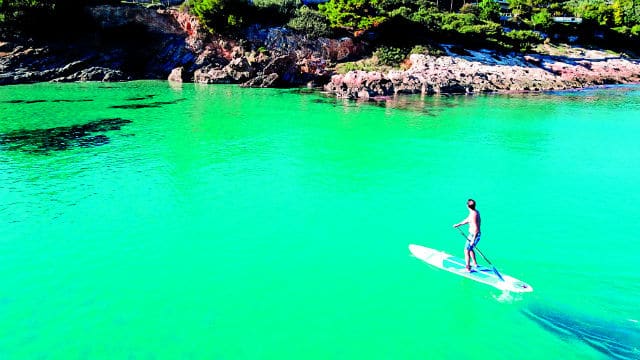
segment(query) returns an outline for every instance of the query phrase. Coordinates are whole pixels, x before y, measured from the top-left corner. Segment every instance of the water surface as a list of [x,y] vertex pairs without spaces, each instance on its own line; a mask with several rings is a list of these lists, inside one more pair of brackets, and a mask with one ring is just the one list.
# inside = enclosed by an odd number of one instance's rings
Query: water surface
[[[132,82],[128,83],[43,84],[0,87],[0,359],[46,358],[369,359],[529,359],[552,358],[575,359],[640,358],[638,242],[634,240],[638,221],[640,170],[640,87],[621,87],[529,95],[454,97],[405,97],[385,103],[355,103],[299,91],[185,84],[177,87],[163,82]],[[465,201],[474,197],[483,216],[482,251],[500,271],[531,283],[535,293],[517,296],[437,270],[409,256],[407,244],[416,243],[460,255],[464,240],[450,226],[466,216]]]

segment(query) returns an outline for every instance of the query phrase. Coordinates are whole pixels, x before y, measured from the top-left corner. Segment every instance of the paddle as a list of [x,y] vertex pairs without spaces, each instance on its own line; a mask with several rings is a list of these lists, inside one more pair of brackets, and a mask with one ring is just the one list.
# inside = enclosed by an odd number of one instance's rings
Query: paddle
[[[493,264],[487,258],[480,250],[477,246],[475,248],[480,254],[487,263],[492,266],[492,269],[493,271],[500,280],[504,281],[503,277],[501,275]],[[458,226],[457,228],[463,237],[468,240],[467,236]]]

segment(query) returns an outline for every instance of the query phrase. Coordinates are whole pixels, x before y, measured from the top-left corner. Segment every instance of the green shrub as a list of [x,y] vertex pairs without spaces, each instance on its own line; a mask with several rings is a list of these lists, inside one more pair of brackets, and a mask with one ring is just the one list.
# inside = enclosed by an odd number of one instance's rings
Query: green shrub
[[399,48],[395,47],[385,46],[380,46],[374,53],[378,60],[378,63],[382,65],[393,66],[398,66],[406,57],[408,53],[406,49]]
[[538,28],[546,32],[553,24],[553,19],[551,15],[547,9],[543,8],[538,12],[532,15],[531,20],[534,26],[534,28]]
[[0,0],[0,24],[4,29],[0,30],[9,37],[19,33],[47,37],[59,35],[79,34],[94,25],[87,19],[84,9],[85,5],[118,3],[121,1],[107,0]]
[[339,28],[344,28],[352,30],[367,30],[385,21],[386,17],[381,14],[378,7],[380,0],[332,0],[318,6],[320,11],[329,21],[332,27]]
[[299,0],[252,0],[252,4],[257,7],[261,7],[265,8],[268,7],[272,7],[279,8],[282,13],[292,13],[303,3]]
[[362,60],[364,61],[351,62],[341,63],[336,66],[336,72],[340,74],[344,74],[350,71],[354,71],[359,70],[369,72],[379,70],[381,69],[369,60]]
[[250,13],[246,15],[251,17],[250,21],[254,23],[271,24],[275,24],[280,25],[285,24],[294,16],[296,11],[301,5],[301,0],[252,0],[251,2],[253,6],[250,9]]
[[504,34],[508,44],[510,44],[513,48],[523,52],[529,51],[534,44],[541,43],[543,39],[538,33],[530,30],[514,30]]
[[441,32],[442,28],[443,19],[444,13],[434,10],[422,9],[410,15],[409,21],[410,20],[423,26],[425,30],[431,33],[437,33]]
[[483,0],[478,4],[479,10],[479,18],[486,21],[499,22],[500,18],[500,10],[501,10],[500,6],[496,1],[492,0]]
[[477,24],[477,17],[473,14],[446,13],[442,17],[442,29],[446,31],[459,31],[457,30],[464,26],[469,26]]
[[459,12],[462,14],[472,14],[476,16],[476,17],[480,15],[480,11],[479,7],[475,5],[470,3],[466,3],[460,8]]
[[306,6],[303,6],[296,10],[294,17],[288,22],[288,26],[293,29],[304,33],[314,38],[323,37],[331,36],[331,30],[330,25],[326,18],[318,11],[312,9]]
[[246,17],[250,12],[249,4],[244,0],[192,0],[190,4],[190,9],[200,20],[205,26],[213,32],[226,32],[234,30],[241,26],[245,21]]
[[622,35],[627,36],[631,33],[631,28],[630,28],[626,26],[623,26],[619,27],[615,27],[611,29],[614,31]]
[[410,50],[409,54],[422,54],[426,55],[429,54],[429,49],[427,46],[421,45],[416,45]]
[[419,54],[435,56],[441,56],[445,54],[444,50],[440,48],[434,46],[428,45],[416,45],[410,50],[409,54]]
[[471,36],[476,37],[485,38],[489,37],[494,38],[500,35],[502,30],[501,26],[496,23],[491,22],[489,23],[469,25],[465,25],[461,26],[458,30],[459,33],[467,36],[467,37]]

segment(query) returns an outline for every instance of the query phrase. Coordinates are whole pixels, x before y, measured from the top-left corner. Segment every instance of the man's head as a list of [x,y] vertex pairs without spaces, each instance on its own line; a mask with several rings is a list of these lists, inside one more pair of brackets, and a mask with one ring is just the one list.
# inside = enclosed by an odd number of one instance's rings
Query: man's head
[[467,205],[469,209],[474,210],[475,210],[476,204],[475,200],[471,199],[468,199],[467,201]]

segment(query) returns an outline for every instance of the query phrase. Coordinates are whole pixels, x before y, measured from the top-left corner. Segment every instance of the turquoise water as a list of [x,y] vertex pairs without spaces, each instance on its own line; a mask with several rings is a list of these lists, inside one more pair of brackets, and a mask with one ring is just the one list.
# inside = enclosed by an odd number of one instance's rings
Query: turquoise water
[[[165,82],[135,82],[116,84],[43,84],[0,87],[0,359],[122,359],[487,359],[640,359],[640,346],[638,214],[640,174],[640,87],[619,87],[547,94],[461,97],[407,97],[381,104],[348,102],[301,91],[243,89],[231,86],[171,86]],[[411,242],[461,255],[464,240],[450,226],[466,216],[465,201],[474,197],[483,216],[482,252],[502,272],[531,283],[535,292],[516,296],[431,267],[410,256],[407,247]]]

